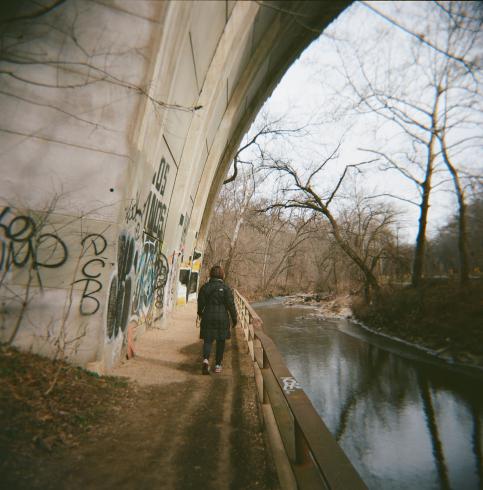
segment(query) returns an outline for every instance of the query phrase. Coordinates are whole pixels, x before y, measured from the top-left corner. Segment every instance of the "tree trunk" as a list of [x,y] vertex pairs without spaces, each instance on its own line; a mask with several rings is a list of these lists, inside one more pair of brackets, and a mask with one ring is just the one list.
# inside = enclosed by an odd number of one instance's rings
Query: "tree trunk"
[[321,210],[328,219],[331,225],[333,235],[339,246],[359,268],[365,277],[365,282],[367,289],[367,293],[365,293],[365,297],[370,301],[371,295],[371,288],[374,292],[379,293],[380,287],[376,278],[368,266],[364,262],[357,253],[347,242],[341,235],[338,224],[326,206],[324,206]]
[[439,139],[442,152],[443,160],[448,169],[451,174],[457,197],[458,203],[458,248],[460,267],[460,284],[463,286],[467,285],[469,281],[469,265],[467,245],[466,205],[463,191],[456,168],[451,164],[447,150],[444,137]]
[[230,273],[231,265],[236,248],[240,230],[244,220],[246,209],[250,200],[251,196],[250,192],[246,192],[244,199],[242,203],[241,209],[236,221],[235,226],[231,240],[227,258],[224,265],[225,273],[225,280],[229,280],[228,279]]
[[230,276],[231,265],[236,248],[236,245],[238,240],[239,232],[244,220],[244,216],[240,215],[237,219],[232,237],[229,249],[227,258],[224,265],[225,273],[225,280],[228,280],[229,274]]
[[428,164],[426,179],[423,185],[423,195],[420,207],[420,212],[418,232],[416,240],[415,254],[414,257],[412,277],[412,285],[415,287],[419,287],[421,283],[422,279],[424,263],[424,258],[426,243],[426,237],[427,217],[429,209],[429,198],[431,186],[432,164]]
[[421,185],[422,191],[422,198],[420,206],[420,213],[418,231],[416,242],[412,276],[412,283],[413,287],[420,287],[423,275],[426,243],[426,232],[429,207],[429,202],[431,187],[431,183],[433,172],[433,167],[436,153],[435,150],[438,114],[438,104],[441,93],[440,88],[438,87],[431,117],[431,134],[428,146],[428,150],[425,179]]
[[266,291],[266,285],[267,265],[268,259],[270,246],[271,244],[271,232],[269,231],[264,251],[263,260],[262,272],[261,283],[261,290],[265,295]]
[[335,261],[334,259],[332,262],[332,267],[333,271],[334,285],[335,293],[338,293],[338,282],[336,266]]

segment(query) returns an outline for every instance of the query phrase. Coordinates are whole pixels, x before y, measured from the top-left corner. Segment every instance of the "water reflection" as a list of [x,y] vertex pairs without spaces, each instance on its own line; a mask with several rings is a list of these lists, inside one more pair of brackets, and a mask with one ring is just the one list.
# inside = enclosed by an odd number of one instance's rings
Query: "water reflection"
[[483,486],[482,452],[483,381],[460,372],[454,372],[440,364],[428,362],[411,349],[396,347],[389,341],[376,340],[356,327],[336,321],[323,321],[315,317],[311,308],[259,304],[254,306],[264,322],[264,328],[276,343],[293,375],[298,379],[326,424],[355,466],[370,489],[477,489]]

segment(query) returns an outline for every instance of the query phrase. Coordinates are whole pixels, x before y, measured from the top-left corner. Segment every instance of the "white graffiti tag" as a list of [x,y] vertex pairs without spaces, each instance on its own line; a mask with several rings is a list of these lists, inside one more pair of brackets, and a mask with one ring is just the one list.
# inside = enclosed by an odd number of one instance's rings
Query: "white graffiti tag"
[[291,377],[282,377],[281,380],[283,383],[283,389],[286,394],[290,394],[294,391],[298,389],[302,389],[301,385],[298,382],[295,378]]

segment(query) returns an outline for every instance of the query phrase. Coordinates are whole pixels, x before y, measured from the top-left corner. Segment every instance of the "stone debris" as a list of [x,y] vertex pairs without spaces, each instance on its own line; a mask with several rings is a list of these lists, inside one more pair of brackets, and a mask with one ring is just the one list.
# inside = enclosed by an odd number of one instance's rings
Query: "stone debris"
[[353,314],[350,306],[351,302],[351,295],[337,295],[330,293],[301,293],[285,297],[284,304],[291,306],[299,305],[314,306],[317,311],[317,315],[323,318],[338,319],[344,319],[351,318]]

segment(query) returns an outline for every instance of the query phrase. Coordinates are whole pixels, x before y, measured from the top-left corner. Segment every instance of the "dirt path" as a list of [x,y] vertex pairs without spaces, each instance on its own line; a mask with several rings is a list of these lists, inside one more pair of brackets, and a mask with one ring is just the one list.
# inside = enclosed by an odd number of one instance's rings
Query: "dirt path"
[[49,455],[38,470],[34,484],[30,483],[28,488],[109,489],[260,489],[278,488],[276,474],[266,448],[260,422],[251,364],[239,329],[226,350],[223,374],[201,375],[199,331],[194,326],[195,306],[191,304],[175,311],[167,330],[154,330],[147,332],[137,344],[136,356],[109,374],[127,377],[138,385],[135,399],[126,404],[121,400],[117,411],[106,425],[96,429],[81,447]]

